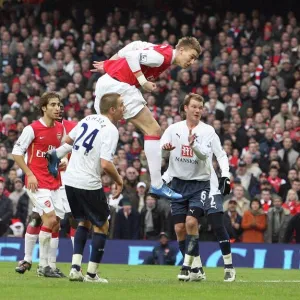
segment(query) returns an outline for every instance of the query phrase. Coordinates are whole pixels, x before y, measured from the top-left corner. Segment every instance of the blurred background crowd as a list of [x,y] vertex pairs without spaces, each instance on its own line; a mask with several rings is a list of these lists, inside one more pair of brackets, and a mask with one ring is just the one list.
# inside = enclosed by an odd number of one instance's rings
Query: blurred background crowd
[[[90,72],[92,62],[106,60],[131,41],[141,40],[156,43],[175,45],[181,37],[193,35],[199,40],[204,50],[202,56],[187,71],[174,66],[160,76],[157,82],[158,89],[153,94],[142,92],[150,109],[164,131],[172,123],[181,121],[180,106],[186,94],[190,92],[198,93],[204,97],[206,105],[201,119],[214,127],[228,156],[230,165],[232,192],[224,201],[225,223],[233,241],[279,243],[300,242],[300,159],[299,152],[300,130],[299,108],[300,102],[300,32],[299,19],[292,11],[282,14],[266,15],[258,10],[239,12],[224,11],[220,13],[203,9],[196,0],[181,1],[180,9],[173,8],[172,1],[157,1],[160,9],[147,9],[141,5],[129,10],[124,3],[105,12],[105,16],[99,19],[97,10],[88,5],[84,7],[76,1],[66,10],[42,0],[20,1],[1,1],[0,7],[0,235],[22,236],[31,212],[31,204],[24,189],[22,172],[12,160],[11,153],[13,146],[24,127],[39,118],[37,107],[42,93],[46,91],[56,91],[60,93],[65,109],[65,119],[77,121],[93,112],[94,90],[97,79],[104,74]],[[157,239],[162,231],[167,232],[168,238],[175,239],[168,200],[154,198],[147,194],[149,183],[148,165],[143,148],[143,135],[130,123],[120,122],[119,127],[120,138],[114,161],[125,182],[123,193],[117,201],[112,199],[115,188],[109,177],[103,173],[102,182],[111,206],[111,219],[110,238],[125,239]],[[215,240],[210,224],[203,218],[200,227],[200,240],[209,241]],[[61,235],[68,235],[68,221],[62,221]],[[163,153],[162,172],[166,170],[168,163],[168,155]]]

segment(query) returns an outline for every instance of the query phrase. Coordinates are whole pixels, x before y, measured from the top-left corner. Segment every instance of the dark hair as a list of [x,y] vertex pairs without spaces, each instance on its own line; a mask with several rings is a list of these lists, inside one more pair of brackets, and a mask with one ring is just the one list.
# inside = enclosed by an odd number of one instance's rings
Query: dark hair
[[50,99],[57,98],[61,103],[61,98],[59,94],[54,92],[47,92],[43,94],[40,99],[39,108],[40,112],[43,117],[44,114],[44,110],[43,112],[42,108],[47,106],[50,100]]
[[260,200],[259,200],[256,198],[255,198],[251,201],[250,206],[251,207],[253,202],[257,202],[259,204],[259,208],[263,208],[262,207]]
[[106,114],[108,113],[110,108],[112,107],[117,108],[117,102],[120,96],[120,94],[116,93],[110,93],[103,95],[100,101],[100,110],[101,114]]

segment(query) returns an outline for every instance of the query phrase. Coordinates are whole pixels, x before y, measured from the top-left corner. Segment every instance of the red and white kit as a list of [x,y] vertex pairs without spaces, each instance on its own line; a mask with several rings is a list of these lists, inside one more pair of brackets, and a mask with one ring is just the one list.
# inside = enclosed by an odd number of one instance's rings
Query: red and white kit
[[126,108],[124,116],[125,119],[131,118],[138,114],[142,110],[146,103],[140,91],[138,90],[139,84],[134,74],[140,71],[142,71],[148,81],[152,81],[158,78],[160,74],[170,67],[174,59],[175,51],[170,45],[156,45],[146,42],[136,41],[129,44],[118,52],[119,59],[115,60],[108,60],[104,62],[104,69],[106,74],[99,78],[97,82],[95,91],[96,97],[94,105],[95,110],[99,115],[100,111],[99,108],[100,100],[104,94],[111,93],[117,93],[121,94]]
[[[59,196],[59,189],[61,185],[60,173],[56,179],[48,172],[47,163],[45,156],[46,152],[52,149],[57,148],[61,145],[61,142],[65,132],[63,125],[56,121],[53,127],[47,127],[41,118],[40,119],[25,127],[22,133],[14,147],[12,154],[17,155],[24,155],[27,151],[27,164],[28,166],[35,176],[38,182],[38,191],[34,192],[27,189],[27,192],[31,200],[39,213],[43,215],[43,212],[48,213],[55,210],[57,217],[64,218],[64,210],[62,202]],[[27,175],[25,178],[25,185],[27,188]]]

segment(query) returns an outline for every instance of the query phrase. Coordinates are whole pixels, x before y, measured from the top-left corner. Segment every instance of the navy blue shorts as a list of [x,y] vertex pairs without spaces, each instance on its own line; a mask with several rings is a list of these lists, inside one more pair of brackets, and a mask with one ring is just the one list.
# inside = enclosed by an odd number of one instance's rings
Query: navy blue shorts
[[171,200],[171,212],[172,216],[179,215],[193,215],[195,207],[199,213],[199,209],[203,211],[203,213],[207,211],[208,207],[207,206],[210,189],[210,181],[182,180],[177,178],[173,178],[171,185],[171,187],[174,191],[183,195],[183,198],[178,200]]
[[218,195],[210,196],[208,199],[206,203],[206,209],[205,211],[207,215],[214,213],[217,213],[222,212],[223,214],[223,196],[220,194],[216,194]]
[[69,186],[65,186],[67,196],[70,206],[72,214],[75,219],[79,221],[83,221],[88,220],[94,225],[101,228],[108,219],[110,212],[109,206],[104,192],[102,188],[95,190],[88,190],[80,189]]

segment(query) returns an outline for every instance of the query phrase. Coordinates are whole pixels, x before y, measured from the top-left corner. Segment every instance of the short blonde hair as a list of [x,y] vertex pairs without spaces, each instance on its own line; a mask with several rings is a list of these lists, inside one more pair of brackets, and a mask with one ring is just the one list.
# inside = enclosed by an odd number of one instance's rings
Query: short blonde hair
[[181,47],[193,49],[197,51],[198,57],[202,52],[202,47],[201,47],[199,42],[198,41],[195,37],[182,37],[178,42],[175,48],[177,49]]
[[100,110],[101,114],[107,114],[109,111],[111,107],[117,108],[118,102],[118,100],[120,96],[120,94],[116,93],[107,93],[102,96],[100,103]]
[[286,200],[290,201],[289,198],[290,198],[290,194],[293,193],[295,194],[295,200],[298,201],[299,201],[299,198],[297,192],[293,191],[295,190],[290,189],[287,194]]

